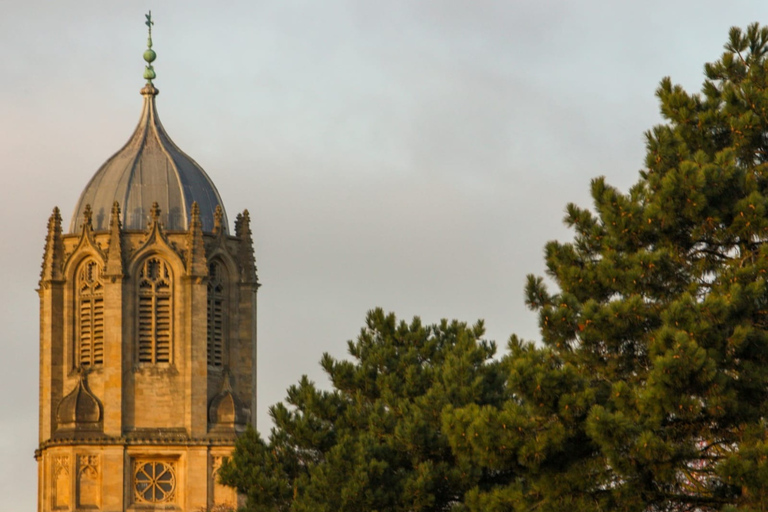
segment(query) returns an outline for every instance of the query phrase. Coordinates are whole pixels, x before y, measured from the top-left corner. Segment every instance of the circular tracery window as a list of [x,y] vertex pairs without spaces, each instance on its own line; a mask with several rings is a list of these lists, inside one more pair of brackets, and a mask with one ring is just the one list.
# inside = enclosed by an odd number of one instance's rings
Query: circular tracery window
[[172,501],[173,499],[175,487],[175,477],[173,465],[167,462],[151,461],[137,462],[134,474],[134,489],[136,498],[138,502],[152,503],[162,503]]

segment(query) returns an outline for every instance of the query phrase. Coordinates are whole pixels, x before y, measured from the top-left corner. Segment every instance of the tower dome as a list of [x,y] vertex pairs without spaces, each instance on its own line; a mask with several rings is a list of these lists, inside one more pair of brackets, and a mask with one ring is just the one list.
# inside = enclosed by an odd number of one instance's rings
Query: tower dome
[[70,233],[63,233],[60,211],[55,207],[49,221],[38,288],[40,309],[39,446],[35,453],[38,464],[38,512],[234,509],[238,500],[236,489],[221,484],[216,477],[225,457],[230,457],[247,424],[256,422],[257,376],[257,292],[259,287],[249,211],[238,214],[230,237],[220,197],[206,173],[171,141],[157,117],[154,61],[157,55],[151,48],[152,13],[145,14],[150,38],[145,54],[143,109],[139,124],[127,144],[102,165],[83,191],[75,210]]
[[159,90],[152,84],[155,74],[152,64],[157,55],[151,48],[151,35],[143,58],[148,62],[144,74],[147,84],[140,90],[144,100],[142,113],[136,130],[125,145],[102,165],[83,190],[74,211],[70,226],[70,233],[75,233],[83,222],[86,206],[91,206],[93,228],[97,231],[108,230],[110,212],[115,201],[120,204],[122,228],[126,230],[144,230],[149,222],[153,203],[157,202],[161,213],[160,220],[167,231],[188,230],[193,202],[198,203],[203,232],[213,232],[216,207],[221,206],[223,215],[222,225],[226,232],[228,224],[224,207],[216,187],[202,168],[176,145],[167,134],[158,117],[155,100]]

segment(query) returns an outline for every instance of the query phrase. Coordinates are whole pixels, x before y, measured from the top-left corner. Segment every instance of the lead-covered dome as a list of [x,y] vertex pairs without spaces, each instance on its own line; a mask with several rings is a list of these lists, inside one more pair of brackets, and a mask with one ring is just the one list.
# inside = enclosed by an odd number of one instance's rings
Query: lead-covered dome
[[87,204],[91,206],[93,227],[97,232],[109,229],[109,217],[115,200],[120,204],[122,227],[127,230],[146,230],[153,202],[157,202],[160,208],[160,220],[166,230],[188,230],[193,201],[198,203],[203,232],[213,232],[216,206],[221,206],[223,214],[222,225],[226,231],[228,224],[223,204],[216,188],[206,173],[195,161],[176,146],[165,131],[158,117],[155,102],[158,91],[149,80],[141,92],[144,98],[143,110],[137,127],[127,144],[104,163],[88,183],[78,200],[70,226],[70,232],[75,233],[82,223]]

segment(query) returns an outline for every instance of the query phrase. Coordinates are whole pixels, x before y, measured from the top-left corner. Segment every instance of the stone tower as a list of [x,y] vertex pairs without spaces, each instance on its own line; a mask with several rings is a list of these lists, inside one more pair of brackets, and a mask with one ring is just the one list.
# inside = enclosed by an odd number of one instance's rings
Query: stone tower
[[216,188],[202,168],[173,143],[157,117],[150,15],[146,16],[150,32],[145,58],[143,108],[138,126],[126,145],[103,164],[83,190],[67,233],[63,232],[61,215],[56,207],[49,220],[40,283],[40,411],[38,461],[38,511],[136,511],[165,510],[195,511],[221,504],[235,504],[235,491],[216,483],[216,471],[247,423],[255,423],[256,389],[256,296],[258,285],[248,211],[237,216],[234,236],[229,233],[226,213]]

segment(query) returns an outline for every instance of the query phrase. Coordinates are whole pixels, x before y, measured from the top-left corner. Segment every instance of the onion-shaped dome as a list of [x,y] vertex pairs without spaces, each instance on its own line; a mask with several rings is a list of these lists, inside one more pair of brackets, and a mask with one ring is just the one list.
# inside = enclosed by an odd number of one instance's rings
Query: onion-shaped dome
[[57,433],[76,431],[101,431],[102,407],[100,402],[87,387],[86,373],[81,370],[79,381],[72,391],[61,400],[57,408],[56,418],[57,422]]
[[246,422],[243,411],[242,405],[235,395],[230,384],[228,372],[225,372],[221,390],[211,401],[209,405],[208,415],[209,423],[215,430],[229,429],[233,429],[239,426],[244,426]]
[[136,130],[125,145],[102,165],[84,189],[76,206],[70,226],[70,233],[75,233],[83,222],[86,206],[91,205],[93,228],[97,231],[109,230],[110,213],[115,200],[120,204],[122,228],[126,230],[144,230],[148,224],[153,203],[158,202],[161,214],[159,220],[167,230],[188,230],[193,202],[198,203],[203,232],[213,232],[216,206],[222,206],[222,225],[226,232],[228,224],[222,201],[214,184],[205,172],[197,163],[174,144],[163,127],[158,117],[155,101],[158,91],[152,83],[155,73],[151,63],[157,56],[151,48],[144,52],[144,58],[148,63],[144,73],[147,83],[141,92],[144,98],[143,110]]

